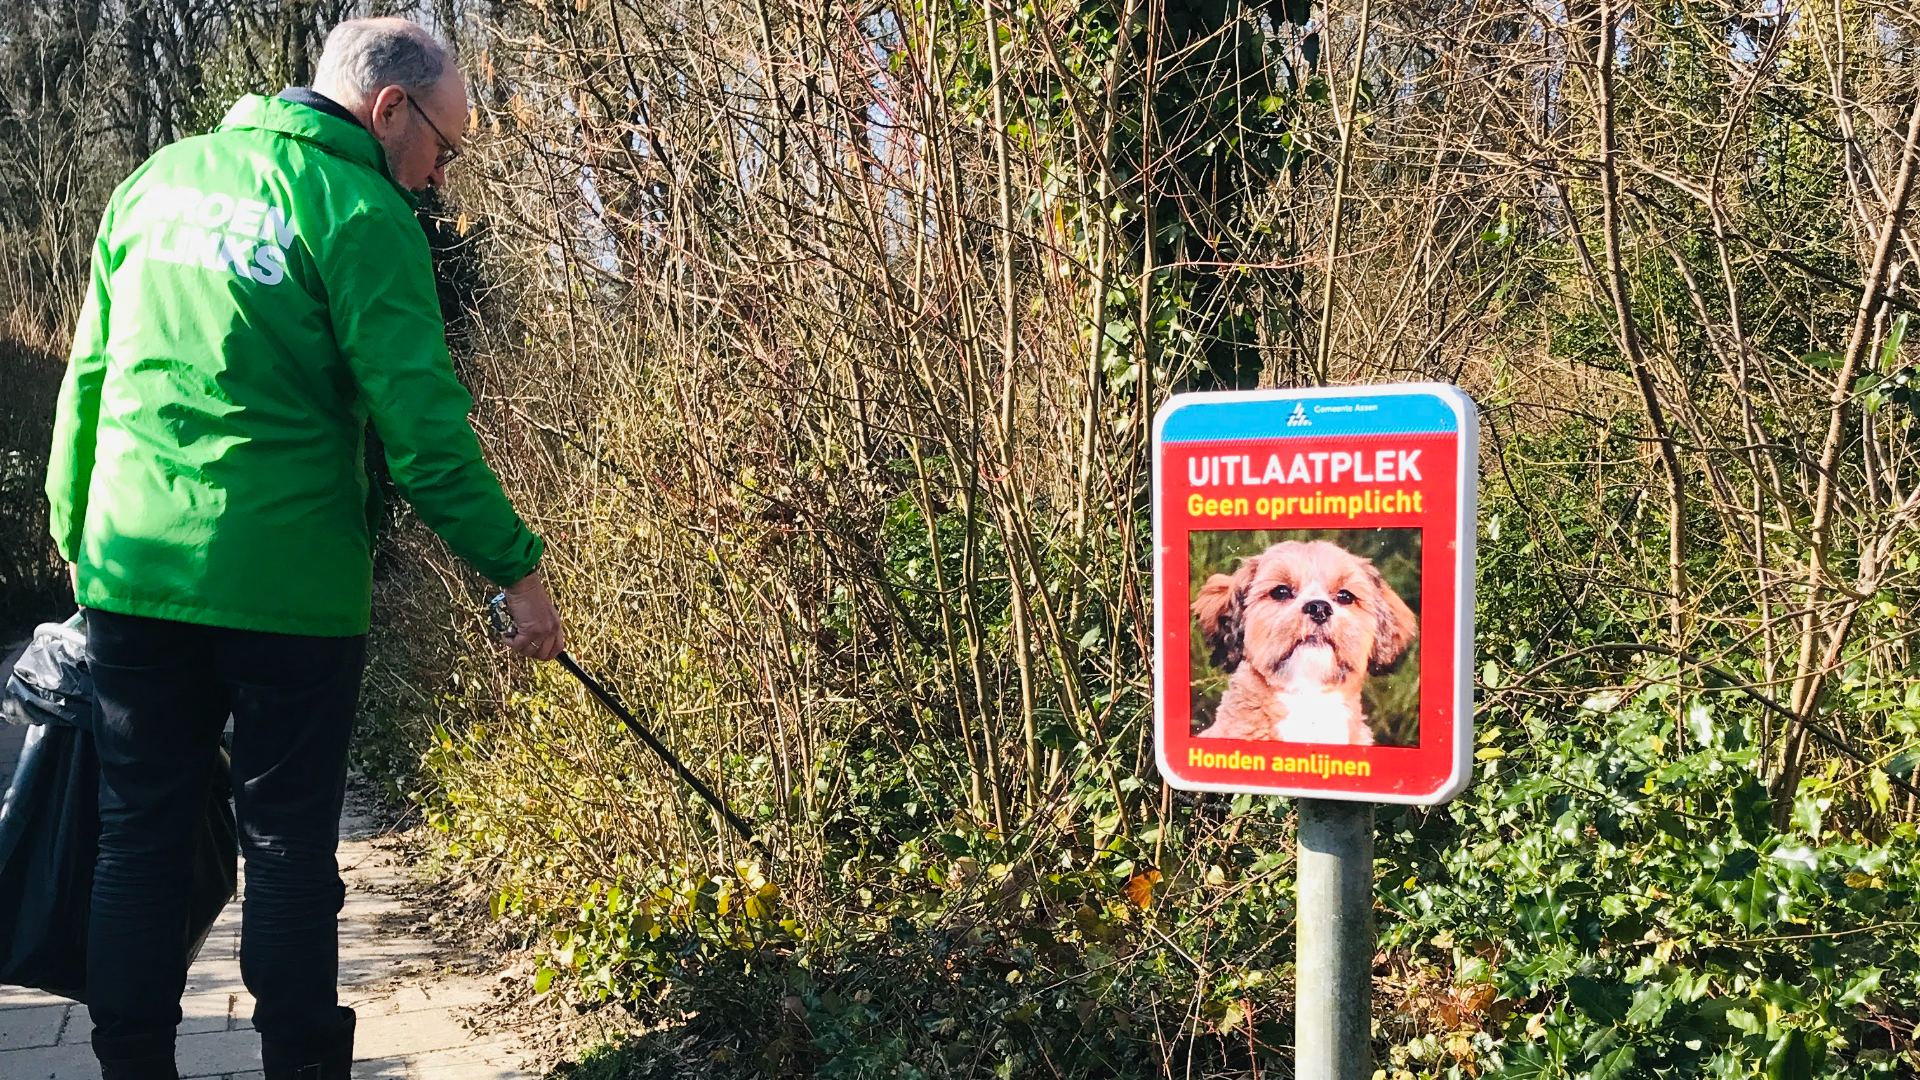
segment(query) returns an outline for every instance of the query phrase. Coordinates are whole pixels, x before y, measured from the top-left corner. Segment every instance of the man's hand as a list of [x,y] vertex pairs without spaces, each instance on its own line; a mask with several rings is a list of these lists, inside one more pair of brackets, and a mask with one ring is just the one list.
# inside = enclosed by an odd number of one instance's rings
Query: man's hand
[[505,589],[506,604],[515,626],[515,631],[504,639],[507,646],[524,657],[540,660],[552,660],[565,649],[566,641],[563,625],[539,572],[535,571]]
[[77,601],[79,591],[78,587],[77,570],[77,563],[69,562],[67,565],[70,583],[74,597]]

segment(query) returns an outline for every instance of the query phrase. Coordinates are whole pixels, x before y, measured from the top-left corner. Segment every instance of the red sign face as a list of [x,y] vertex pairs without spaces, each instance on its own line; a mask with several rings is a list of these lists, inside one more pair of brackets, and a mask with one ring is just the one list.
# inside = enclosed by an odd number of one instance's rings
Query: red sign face
[[1477,423],[1471,401],[1450,385],[1408,384],[1376,387],[1175,396],[1156,417],[1154,442],[1156,578],[1156,749],[1162,777],[1181,788],[1419,804],[1443,803],[1465,786],[1471,768],[1471,706],[1473,539]]

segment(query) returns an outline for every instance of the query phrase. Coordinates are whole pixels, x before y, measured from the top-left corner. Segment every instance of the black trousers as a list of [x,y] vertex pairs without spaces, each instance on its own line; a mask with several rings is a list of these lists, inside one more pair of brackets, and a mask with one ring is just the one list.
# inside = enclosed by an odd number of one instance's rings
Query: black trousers
[[231,754],[235,803],[245,870],[241,955],[242,978],[257,1002],[253,1022],[262,1039],[293,1045],[325,1045],[351,1023],[351,1013],[337,1007],[337,919],[345,894],[335,859],[349,741],[365,656],[365,638],[306,637],[210,627],[88,609],[88,661],[96,689],[102,830],[89,925],[87,983],[95,1052],[104,1061],[170,1057],[185,983],[186,868],[193,830],[204,816],[214,752],[229,713],[234,720]]

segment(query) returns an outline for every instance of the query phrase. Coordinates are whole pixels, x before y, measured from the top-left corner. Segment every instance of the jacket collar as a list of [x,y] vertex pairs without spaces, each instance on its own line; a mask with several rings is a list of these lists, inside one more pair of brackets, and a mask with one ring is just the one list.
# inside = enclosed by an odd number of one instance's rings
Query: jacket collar
[[[310,106],[281,98],[268,98],[258,95],[245,95],[236,101],[220,124],[219,130],[251,128],[270,131],[309,142],[334,155],[369,168],[392,183],[393,179],[387,167],[384,150],[372,134],[355,123],[340,119]],[[417,196],[394,183],[395,188],[411,207],[417,205]]]
[[279,99],[311,107],[327,115],[353,123],[357,127],[365,128],[353,114],[337,101],[308,87],[288,86],[275,96]]

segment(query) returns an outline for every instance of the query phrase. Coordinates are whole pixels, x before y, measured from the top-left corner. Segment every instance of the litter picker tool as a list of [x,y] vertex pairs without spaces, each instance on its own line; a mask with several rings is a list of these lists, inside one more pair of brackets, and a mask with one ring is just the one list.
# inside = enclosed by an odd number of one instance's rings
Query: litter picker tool
[[[554,659],[577,679],[596,700],[619,719],[627,729],[657,755],[706,802],[721,815],[735,832],[755,849],[766,852],[764,845],[755,837],[747,824],[736,814],[694,773],[668,748],[630,713],[611,692],[579,666],[567,652],[563,651]],[[503,638],[512,633],[515,627],[507,608],[505,594],[494,595],[488,606],[488,615],[493,627]]]

